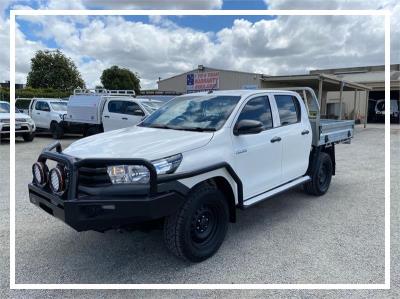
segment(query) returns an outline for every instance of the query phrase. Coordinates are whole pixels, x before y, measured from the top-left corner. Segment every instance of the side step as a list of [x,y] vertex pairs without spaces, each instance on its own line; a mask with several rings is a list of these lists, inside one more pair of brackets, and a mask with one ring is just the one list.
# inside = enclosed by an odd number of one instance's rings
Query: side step
[[309,181],[312,179],[308,176],[304,176],[277,187],[266,192],[249,199],[244,201],[243,204],[243,208],[247,208],[255,204],[275,195],[282,192]]

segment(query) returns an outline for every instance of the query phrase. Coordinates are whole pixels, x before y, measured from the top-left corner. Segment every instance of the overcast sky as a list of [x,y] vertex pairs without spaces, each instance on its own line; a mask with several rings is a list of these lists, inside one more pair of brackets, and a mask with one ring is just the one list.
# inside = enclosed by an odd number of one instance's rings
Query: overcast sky
[[[59,17],[42,16],[42,17],[18,17],[16,65],[17,69],[16,82],[25,83],[30,67],[30,59],[38,49],[60,49],[74,60],[88,86],[93,87],[100,83],[99,78],[103,69],[115,65],[128,68],[140,75],[142,88],[155,88],[158,77],[164,78],[193,69],[199,64],[211,67],[256,72],[273,75],[278,74],[296,74],[305,73],[312,69],[384,64],[384,34],[383,17],[328,16],[322,17],[301,16],[297,17],[248,17],[244,16],[230,17],[211,16],[157,17],[110,17]],[[111,9],[139,8],[188,9],[376,9],[389,8],[393,13],[392,20],[392,63],[400,63],[400,1],[394,0],[343,1],[315,0],[286,0],[224,1],[220,0],[198,1],[148,1],[140,0],[115,2],[103,0],[71,1],[50,0],[46,1],[0,1],[0,44],[8,45],[8,12],[9,8],[74,9],[106,8]],[[9,56],[3,52],[0,58],[0,81],[9,80]]]

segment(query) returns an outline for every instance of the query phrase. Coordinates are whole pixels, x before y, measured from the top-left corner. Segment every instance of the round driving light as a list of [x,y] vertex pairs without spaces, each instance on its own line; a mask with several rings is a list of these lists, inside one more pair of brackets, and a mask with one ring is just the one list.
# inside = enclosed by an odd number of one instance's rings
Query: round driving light
[[57,166],[50,171],[49,175],[50,187],[54,194],[61,195],[64,193],[65,189],[65,178],[64,171],[58,166]]
[[47,184],[48,178],[48,170],[47,165],[42,162],[37,162],[33,164],[32,169],[33,176],[34,180],[35,183],[41,187],[45,186]]

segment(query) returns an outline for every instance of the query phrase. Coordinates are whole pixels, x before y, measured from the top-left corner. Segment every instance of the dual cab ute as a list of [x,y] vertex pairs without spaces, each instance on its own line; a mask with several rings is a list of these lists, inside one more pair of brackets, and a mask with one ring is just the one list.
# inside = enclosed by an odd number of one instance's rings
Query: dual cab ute
[[237,209],[245,209],[274,195],[302,184],[307,193],[319,196],[327,192],[335,171],[335,144],[342,142],[348,143],[353,136],[354,121],[323,121],[319,119],[319,107],[313,91],[305,87],[301,92],[303,98],[294,90],[248,90],[218,91],[181,96],[171,100],[136,126],[92,136],[75,142],[63,150],[58,142],[44,150],[33,167],[33,181],[29,186],[30,201],[48,213],[60,219],[78,231],[94,230],[101,231],[162,219],[164,224],[164,238],[167,248],[177,256],[193,262],[199,262],[213,255],[221,245],[227,232],[229,222],[235,222]]

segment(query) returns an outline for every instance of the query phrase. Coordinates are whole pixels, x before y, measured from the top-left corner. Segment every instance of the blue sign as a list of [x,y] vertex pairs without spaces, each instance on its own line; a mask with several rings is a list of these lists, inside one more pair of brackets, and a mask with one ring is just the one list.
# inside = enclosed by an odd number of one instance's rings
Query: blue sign
[[194,74],[188,74],[187,77],[187,85],[190,86],[194,85]]

